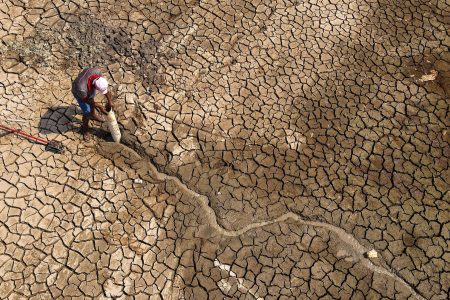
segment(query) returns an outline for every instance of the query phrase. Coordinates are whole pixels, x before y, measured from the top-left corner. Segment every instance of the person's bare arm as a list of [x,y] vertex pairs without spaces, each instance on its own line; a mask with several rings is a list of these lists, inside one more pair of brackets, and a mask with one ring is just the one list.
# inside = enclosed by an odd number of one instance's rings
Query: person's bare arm
[[82,101],[88,103],[90,105],[91,111],[92,113],[97,107],[103,114],[107,114],[105,107],[99,104],[95,103],[95,100],[92,98],[84,97],[86,98],[82,98]]
[[114,105],[112,99],[111,93],[109,91],[105,94],[105,98],[106,97],[108,102],[106,106],[106,110],[108,111],[112,109],[110,108],[114,108]]

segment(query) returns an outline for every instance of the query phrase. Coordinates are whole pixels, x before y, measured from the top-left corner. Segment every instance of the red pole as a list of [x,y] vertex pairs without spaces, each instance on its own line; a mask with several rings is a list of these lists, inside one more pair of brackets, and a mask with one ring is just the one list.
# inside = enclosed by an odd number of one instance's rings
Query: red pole
[[12,133],[20,135],[25,137],[36,141],[44,144],[48,144],[48,141],[41,139],[25,133],[17,129],[10,128],[0,124],[0,128],[1,128]]

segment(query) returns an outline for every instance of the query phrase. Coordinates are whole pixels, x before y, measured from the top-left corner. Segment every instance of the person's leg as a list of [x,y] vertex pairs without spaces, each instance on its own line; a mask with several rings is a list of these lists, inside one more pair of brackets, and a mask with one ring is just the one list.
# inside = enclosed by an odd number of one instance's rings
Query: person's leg
[[91,109],[90,105],[82,101],[76,97],[75,97],[83,113],[82,124],[80,131],[80,132],[83,136],[84,141],[89,141],[90,139],[89,126],[89,122],[91,113]]
[[89,128],[90,114],[83,114],[81,130],[80,131],[83,136],[84,141],[86,141],[86,142],[90,140],[91,136],[89,132]]

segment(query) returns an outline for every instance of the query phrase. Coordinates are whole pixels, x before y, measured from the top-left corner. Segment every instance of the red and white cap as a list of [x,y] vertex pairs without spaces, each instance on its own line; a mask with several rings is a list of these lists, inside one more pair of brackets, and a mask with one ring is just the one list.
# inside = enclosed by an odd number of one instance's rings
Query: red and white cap
[[102,93],[104,96],[108,91],[108,81],[103,77],[98,77],[94,82],[95,89]]

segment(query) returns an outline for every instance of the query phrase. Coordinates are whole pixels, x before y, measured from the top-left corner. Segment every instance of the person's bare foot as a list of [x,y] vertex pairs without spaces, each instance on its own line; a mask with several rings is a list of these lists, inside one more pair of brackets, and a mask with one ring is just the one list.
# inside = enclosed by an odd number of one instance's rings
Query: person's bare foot
[[83,139],[85,142],[89,142],[91,139],[91,134],[89,132],[85,131],[83,134]]

